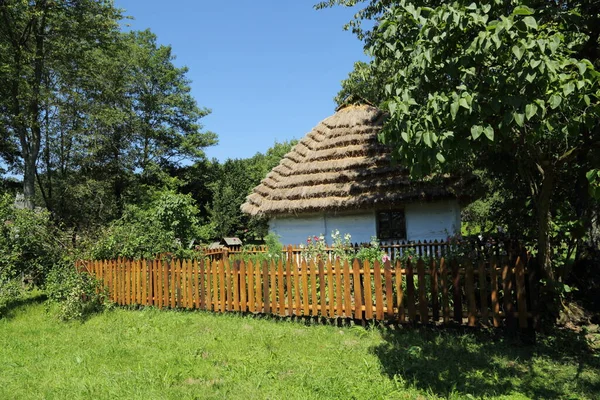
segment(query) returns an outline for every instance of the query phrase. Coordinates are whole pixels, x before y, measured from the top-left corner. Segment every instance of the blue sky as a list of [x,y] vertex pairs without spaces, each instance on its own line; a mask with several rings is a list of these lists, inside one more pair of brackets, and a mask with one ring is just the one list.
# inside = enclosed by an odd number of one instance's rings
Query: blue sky
[[274,142],[301,138],[320,121],[333,113],[335,106],[333,98],[340,88],[340,82],[350,72],[355,61],[366,59],[360,42],[351,32],[343,30],[343,24],[350,20],[355,10],[342,7],[317,11],[312,7],[318,0],[249,0],[227,1],[192,0],[115,0],[116,6],[125,9],[125,14],[133,17],[129,29],[141,30],[149,28],[157,35],[160,44],[171,45],[176,56],[175,65],[189,67],[188,78],[192,80],[192,93],[199,105],[212,110],[212,114],[202,120],[205,128],[214,132],[219,136],[219,144],[206,150],[208,157],[223,160],[230,158],[245,158],[267,150]]

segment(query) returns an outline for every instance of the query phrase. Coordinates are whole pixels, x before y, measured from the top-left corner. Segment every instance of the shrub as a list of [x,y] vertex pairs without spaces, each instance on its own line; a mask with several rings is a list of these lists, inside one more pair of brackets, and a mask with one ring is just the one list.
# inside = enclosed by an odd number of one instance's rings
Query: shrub
[[144,206],[130,205],[126,206],[123,217],[116,221],[102,232],[97,240],[90,247],[90,257],[98,259],[111,259],[119,257],[134,258],[148,258],[160,253],[172,253],[177,256],[190,258],[194,256],[194,241],[205,233],[199,229],[198,210],[191,196],[180,194],[168,190],[159,193],[149,204]]
[[14,280],[0,280],[0,319],[4,317],[7,311],[10,304],[20,299],[23,291],[21,286],[18,281]]
[[53,266],[60,261],[63,256],[62,234],[52,223],[48,212],[40,210],[17,209],[13,206],[14,198],[9,195],[2,195],[0,199],[0,280],[28,279],[37,283],[43,283],[46,275]]
[[323,233],[322,235],[316,236],[308,236],[306,246],[301,245],[302,249],[302,257],[308,262],[312,261],[316,262],[320,259],[325,261],[327,258],[327,247]]
[[374,263],[376,261],[380,262],[384,262],[389,259],[386,252],[380,249],[380,243],[378,239],[373,235],[371,238],[370,246],[366,247],[362,247],[356,254],[356,258],[357,258],[363,262],[368,259],[370,263]]
[[51,270],[46,283],[46,290],[50,301],[58,305],[58,318],[64,321],[75,320],[84,320],[94,313],[102,312],[107,305],[106,300],[108,297],[106,291],[101,285],[99,281],[87,273],[83,272],[78,272],[72,264],[66,264],[57,266]]
[[355,254],[354,249],[351,242],[351,236],[348,232],[342,237],[339,231],[337,229],[331,233],[332,241],[332,249],[334,260],[337,259],[344,261],[350,260]]

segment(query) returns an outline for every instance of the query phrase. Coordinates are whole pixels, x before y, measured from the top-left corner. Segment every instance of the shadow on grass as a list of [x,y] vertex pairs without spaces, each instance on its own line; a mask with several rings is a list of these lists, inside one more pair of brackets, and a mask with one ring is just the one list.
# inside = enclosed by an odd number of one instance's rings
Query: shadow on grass
[[520,393],[533,398],[595,398],[600,391],[600,361],[587,344],[584,335],[565,330],[557,330],[550,336],[540,337],[536,345],[527,345],[499,336],[498,333],[480,332],[467,333],[429,328],[399,330],[382,330],[384,342],[371,350],[379,358],[384,372],[391,378],[433,393],[442,397],[463,397],[467,395],[478,397],[507,395],[513,393]]
[[15,311],[20,308],[35,304],[39,304],[45,302],[47,299],[47,295],[38,291],[37,293],[29,294],[14,300],[10,301],[4,305],[0,311],[0,319],[11,319],[14,315]]

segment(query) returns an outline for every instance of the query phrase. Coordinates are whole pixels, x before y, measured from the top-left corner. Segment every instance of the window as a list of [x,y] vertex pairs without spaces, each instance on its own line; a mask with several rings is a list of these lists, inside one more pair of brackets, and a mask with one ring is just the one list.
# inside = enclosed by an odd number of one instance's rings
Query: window
[[377,235],[379,240],[402,239],[406,239],[406,223],[404,210],[391,210],[387,211],[377,211]]

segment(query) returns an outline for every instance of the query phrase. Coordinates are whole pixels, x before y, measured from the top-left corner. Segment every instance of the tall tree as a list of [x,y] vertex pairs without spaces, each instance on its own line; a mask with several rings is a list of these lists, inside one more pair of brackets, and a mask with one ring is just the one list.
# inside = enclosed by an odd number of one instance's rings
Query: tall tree
[[94,74],[65,71],[60,74],[53,74],[53,93],[46,107],[43,121],[38,180],[44,202],[56,218],[70,225],[103,223],[120,216],[126,201],[137,201],[144,191],[140,190],[140,185],[160,187],[169,180],[168,172],[177,168],[184,159],[192,162],[204,158],[204,148],[216,142],[216,135],[210,132],[203,132],[199,120],[210,111],[199,108],[191,94],[185,68],[175,68],[170,47],[157,45],[155,35],[148,31],[119,34],[111,44],[90,52],[86,55],[86,63],[94,66]]
[[210,110],[199,107],[190,92],[190,83],[186,76],[188,71],[187,67],[177,68],[173,63],[174,57],[170,46],[157,45],[155,35],[147,30],[140,32],[133,32],[128,35],[127,61],[131,71],[131,80],[128,90],[128,95],[132,101],[132,111],[135,118],[133,129],[138,153],[136,166],[142,170],[142,174],[150,174],[153,165],[162,168],[177,165],[184,159],[194,162],[205,158],[203,148],[217,143],[216,136],[213,132],[202,132],[199,120],[209,114]]
[[57,76],[68,71],[75,71],[79,74],[93,73],[85,62],[87,54],[114,40],[118,32],[118,22],[122,16],[109,0],[3,0],[0,4],[0,95],[0,110],[4,116],[0,119],[0,132],[15,147],[17,158],[16,162],[23,171],[23,190],[27,207],[33,207],[37,163],[42,143],[42,130],[45,114],[50,108],[46,106],[53,94]]

